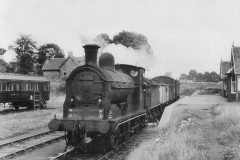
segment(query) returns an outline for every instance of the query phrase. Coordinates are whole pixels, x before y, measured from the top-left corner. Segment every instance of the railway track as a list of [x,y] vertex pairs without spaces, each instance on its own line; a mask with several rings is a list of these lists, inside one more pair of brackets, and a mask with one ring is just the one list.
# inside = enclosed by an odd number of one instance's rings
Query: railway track
[[41,133],[26,137],[11,141],[0,144],[0,160],[5,160],[5,159],[20,155],[30,150],[36,149],[37,148],[46,144],[52,143],[59,140],[63,139],[64,137],[63,133],[54,132],[48,131],[46,131]]
[[79,153],[74,156],[73,155],[76,150],[74,147],[70,149],[65,152],[61,153],[58,153],[58,155],[54,157],[49,157],[49,160],[61,160],[76,159],[85,159],[85,160],[89,159],[102,160],[106,160],[110,157],[114,157],[115,153],[118,152],[124,152],[122,151],[125,145],[126,146],[130,147],[134,147],[138,146],[135,144],[131,144],[131,142],[135,141],[135,140],[138,136],[138,134],[133,134],[128,140],[124,142],[119,145],[117,151],[111,150],[104,154],[99,154],[85,153],[81,154]]
[[[100,160],[104,160],[109,156],[115,152],[112,150],[103,155],[101,154],[78,154],[78,158],[81,159],[93,159]],[[65,152],[57,154],[59,155],[55,157],[49,157],[49,160],[62,160],[66,159],[67,156],[73,153],[76,149],[77,148],[72,148],[68,150]]]

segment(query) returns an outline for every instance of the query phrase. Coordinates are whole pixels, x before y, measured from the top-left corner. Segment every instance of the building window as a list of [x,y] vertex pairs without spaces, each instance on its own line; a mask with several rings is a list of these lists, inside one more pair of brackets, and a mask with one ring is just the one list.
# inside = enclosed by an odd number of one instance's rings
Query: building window
[[240,91],[240,76],[238,74],[237,79],[238,84],[237,82],[238,86],[236,87],[238,87],[238,91]]
[[66,71],[62,73],[64,74],[62,75],[67,76],[67,72]]
[[232,93],[236,92],[236,86],[235,75],[232,75],[231,80],[231,91]]

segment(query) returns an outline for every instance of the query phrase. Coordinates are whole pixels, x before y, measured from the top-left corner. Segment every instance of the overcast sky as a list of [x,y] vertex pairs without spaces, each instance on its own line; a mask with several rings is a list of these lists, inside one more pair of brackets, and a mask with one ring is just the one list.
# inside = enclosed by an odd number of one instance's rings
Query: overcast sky
[[[82,44],[94,38],[97,34],[106,33],[112,36],[123,30],[132,31],[144,34],[148,39],[156,58],[156,62],[154,66],[154,72],[157,74],[163,74],[166,72],[172,72],[174,78],[176,78],[182,73],[187,73],[191,69],[195,69],[199,72],[210,71],[215,71],[219,73],[220,60],[230,60],[230,52],[233,40],[236,46],[240,46],[240,1],[234,0],[0,0],[0,47],[7,49],[7,46],[13,44],[20,34],[31,34],[32,38],[40,45],[47,43],[56,43],[66,52],[73,51],[75,55],[83,55]],[[4,59],[12,59],[10,52],[9,50],[4,57]]]

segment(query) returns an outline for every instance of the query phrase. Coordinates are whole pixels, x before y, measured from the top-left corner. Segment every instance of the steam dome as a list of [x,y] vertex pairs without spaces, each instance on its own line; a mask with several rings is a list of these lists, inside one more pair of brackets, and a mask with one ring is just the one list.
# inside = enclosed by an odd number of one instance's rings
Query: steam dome
[[100,56],[99,61],[99,67],[102,68],[110,70],[115,71],[115,61],[114,56],[110,53],[104,53]]

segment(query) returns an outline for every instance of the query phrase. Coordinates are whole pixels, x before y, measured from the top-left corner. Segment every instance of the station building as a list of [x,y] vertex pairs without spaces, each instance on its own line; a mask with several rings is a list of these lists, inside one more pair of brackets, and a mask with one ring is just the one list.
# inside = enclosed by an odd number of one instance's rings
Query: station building
[[222,82],[222,95],[226,97],[228,102],[239,101],[240,101],[240,47],[236,47],[233,45],[232,44],[231,53],[231,61],[221,61],[220,68],[220,74]]

